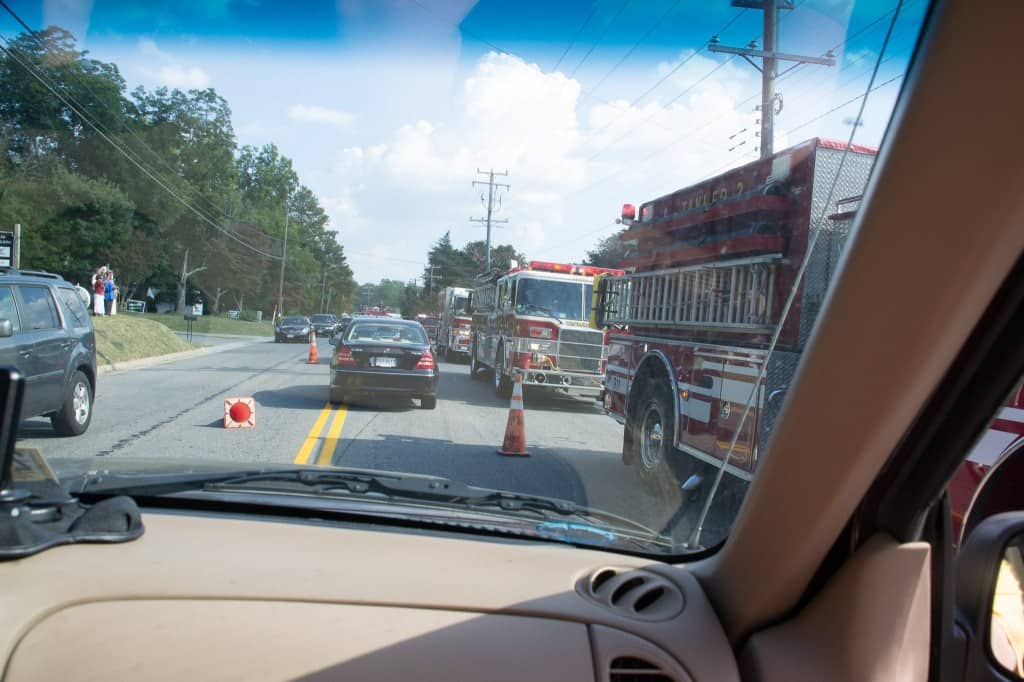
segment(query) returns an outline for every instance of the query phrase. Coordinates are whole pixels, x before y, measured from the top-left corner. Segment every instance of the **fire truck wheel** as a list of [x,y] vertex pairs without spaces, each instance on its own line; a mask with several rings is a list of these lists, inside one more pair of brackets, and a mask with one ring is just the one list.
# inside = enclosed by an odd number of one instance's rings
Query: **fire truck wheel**
[[482,367],[476,357],[475,340],[471,346],[470,355],[470,376],[472,380],[482,380]]
[[673,405],[670,387],[662,380],[654,380],[647,385],[640,403],[632,438],[634,450],[632,461],[648,491],[660,498],[663,494],[667,494],[672,490],[674,477],[668,461],[673,451],[674,435]]
[[496,354],[494,365],[494,381],[495,393],[499,398],[507,399],[511,397],[513,388],[513,384],[511,380],[504,370],[504,348],[499,348]]

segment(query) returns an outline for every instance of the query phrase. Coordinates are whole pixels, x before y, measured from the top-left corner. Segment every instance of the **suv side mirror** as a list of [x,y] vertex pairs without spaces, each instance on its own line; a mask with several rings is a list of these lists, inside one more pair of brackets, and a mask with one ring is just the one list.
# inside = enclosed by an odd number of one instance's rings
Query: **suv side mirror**
[[0,338],[7,338],[13,336],[13,327],[12,322],[8,319],[0,319]]
[[1016,511],[997,514],[986,519],[974,528],[960,550],[956,568],[956,623],[961,634],[966,660],[964,679],[979,680],[1005,680],[1011,678],[1023,679],[1021,626],[1024,621],[1024,600],[1021,593],[1024,580],[1024,512]]

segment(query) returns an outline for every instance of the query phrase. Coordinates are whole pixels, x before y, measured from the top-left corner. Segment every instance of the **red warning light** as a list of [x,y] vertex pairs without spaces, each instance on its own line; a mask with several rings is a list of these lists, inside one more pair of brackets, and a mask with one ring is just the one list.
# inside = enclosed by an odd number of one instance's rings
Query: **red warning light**
[[229,408],[229,414],[232,419],[237,422],[247,422],[251,415],[251,410],[248,405],[243,402],[237,402]]
[[224,428],[253,428],[256,422],[255,415],[255,403],[253,398],[249,397],[234,397],[225,399],[224,414]]

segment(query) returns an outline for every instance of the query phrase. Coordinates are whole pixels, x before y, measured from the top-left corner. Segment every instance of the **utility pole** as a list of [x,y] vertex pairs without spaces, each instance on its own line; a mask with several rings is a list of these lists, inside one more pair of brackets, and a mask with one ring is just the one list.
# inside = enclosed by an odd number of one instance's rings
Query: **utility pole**
[[[485,204],[487,211],[486,218],[469,218],[470,222],[486,224],[486,250],[485,271],[489,272],[491,268],[491,230],[493,224],[508,224],[508,219],[498,220],[492,219],[496,199],[499,209],[501,204],[500,195],[495,190],[496,188],[510,191],[510,184],[496,183],[494,179],[496,175],[507,177],[509,174],[507,170],[499,174],[492,169],[488,171],[481,171],[478,167],[477,174],[488,176],[488,182],[473,181],[472,186],[484,185],[488,187],[487,199]],[[483,194],[481,200],[483,204]]]
[[284,234],[283,249],[280,272],[278,297],[277,304],[277,316],[283,315],[283,291],[285,272],[285,268],[287,253],[289,215],[286,197],[285,206],[285,215]]
[[[760,107],[760,158],[765,159],[773,154],[774,118],[782,109],[782,99],[775,91],[775,82],[777,78],[803,63],[832,66],[836,63],[831,49],[822,57],[805,56],[778,52],[778,10],[794,10],[793,0],[731,0],[732,7],[763,10],[764,14],[763,33],[763,50],[758,50],[755,40],[745,48],[720,46],[718,36],[712,36],[708,46],[710,51],[739,55],[762,73],[762,99]],[[781,73],[777,72],[778,61],[789,61],[795,63]],[[761,57],[761,66],[754,62],[750,57]]]
[[434,281],[441,279],[442,275],[434,273],[439,270],[440,266],[431,265],[430,268],[428,285],[429,289],[430,310],[433,312],[437,312],[436,301],[434,295]]

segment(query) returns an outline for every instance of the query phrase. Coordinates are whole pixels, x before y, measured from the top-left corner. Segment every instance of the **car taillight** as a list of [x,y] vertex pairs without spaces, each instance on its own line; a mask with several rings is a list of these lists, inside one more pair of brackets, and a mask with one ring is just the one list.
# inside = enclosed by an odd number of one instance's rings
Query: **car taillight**
[[428,349],[421,357],[413,369],[435,369],[436,365],[433,353]]
[[347,365],[349,366],[357,364],[350,350],[345,347],[340,347],[337,352],[335,360],[337,365]]

